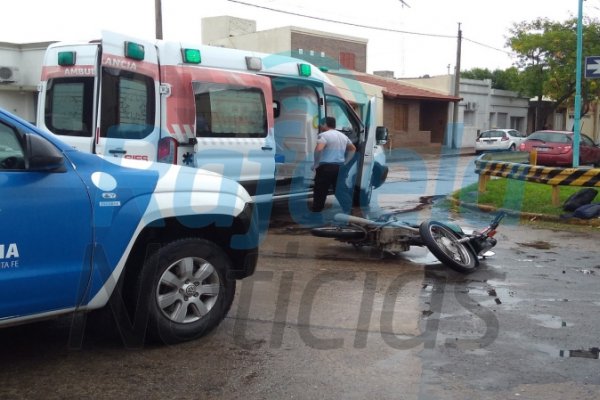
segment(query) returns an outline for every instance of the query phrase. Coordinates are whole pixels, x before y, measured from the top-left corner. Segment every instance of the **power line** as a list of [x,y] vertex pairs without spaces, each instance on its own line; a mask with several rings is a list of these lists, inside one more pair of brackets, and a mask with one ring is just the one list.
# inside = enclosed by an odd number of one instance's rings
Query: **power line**
[[[456,35],[450,35],[426,33],[408,31],[358,24],[345,21],[333,20],[329,18],[318,17],[310,15],[273,8],[259,5],[238,0],[227,0],[227,1],[243,5],[280,13],[306,18],[323,21],[346,25],[368,29],[389,32],[420,36],[441,38],[448,39],[456,39]],[[476,41],[467,38],[463,36],[462,39],[483,47],[500,52],[504,53],[510,56],[514,55],[513,53]],[[404,4],[409,5],[400,0]]]
[[510,56],[515,56],[515,54],[511,52],[494,47],[490,45],[485,44],[465,37],[463,35],[463,40],[467,41],[480,46],[485,47],[489,49],[504,53]]
[[285,14],[307,18],[317,20],[363,28],[382,31],[399,33],[422,36],[456,39],[456,36],[448,35],[425,33],[414,32],[385,28],[377,27],[353,23],[345,21],[333,20],[329,18],[318,17],[289,11],[282,10],[236,0],[226,0],[230,2],[248,6]]

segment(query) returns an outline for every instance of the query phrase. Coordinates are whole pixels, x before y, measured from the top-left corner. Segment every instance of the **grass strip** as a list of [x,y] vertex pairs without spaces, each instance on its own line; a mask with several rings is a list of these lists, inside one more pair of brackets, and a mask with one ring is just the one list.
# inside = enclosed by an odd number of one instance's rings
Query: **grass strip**
[[[485,193],[479,193],[477,183],[465,187],[451,194],[453,198],[462,202],[479,205],[491,206],[497,208],[502,208],[524,213],[531,213],[558,216],[566,212],[562,209],[562,205],[567,198],[572,194],[580,190],[582,187],[568,186],[560,186],[560,206],[552,206],[552,187],[549,185],[503,178],[494,178],[488,181]],[[599,201],[599,196],[593,201]]]

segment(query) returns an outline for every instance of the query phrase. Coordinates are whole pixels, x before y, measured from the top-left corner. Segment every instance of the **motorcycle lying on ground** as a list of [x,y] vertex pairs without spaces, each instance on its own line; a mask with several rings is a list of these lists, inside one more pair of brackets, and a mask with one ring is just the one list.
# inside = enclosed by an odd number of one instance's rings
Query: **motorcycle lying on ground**
[[350,243],[356,247],[369,246],[380,250],[384,254],[395,254],[409,250],[411,246],[427,247],[432,254],[445,265],[461,273],[471,273],[479,267],[479,259],[491,256],[495,253],[489,251],[498,243],[494,237],[497,228],[506,214],[501,211],[484,230],[466,233],[456,224],[427,220],[418,225],[411,224],[397,220],[395,215],[389,214],[372,220],[345,214],[336,214],[333,219],[339,224],[328,226],[311,228],[312,235],[319,237],[334,238],[339,241]]

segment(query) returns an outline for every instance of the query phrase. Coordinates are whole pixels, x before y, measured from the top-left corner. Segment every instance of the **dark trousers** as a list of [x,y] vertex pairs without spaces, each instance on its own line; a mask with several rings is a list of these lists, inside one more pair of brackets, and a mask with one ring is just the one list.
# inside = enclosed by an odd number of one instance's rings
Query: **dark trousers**
[[337,164],[322,164],[317,167],[315,177],[313,192],[313,201],[312,212],[320,212],[323,210],[328,193],[330,189],[334,190],[337,199],[345,213],[350,213],[352,200],[350,190],[345,186],[346,170],[344,167]]

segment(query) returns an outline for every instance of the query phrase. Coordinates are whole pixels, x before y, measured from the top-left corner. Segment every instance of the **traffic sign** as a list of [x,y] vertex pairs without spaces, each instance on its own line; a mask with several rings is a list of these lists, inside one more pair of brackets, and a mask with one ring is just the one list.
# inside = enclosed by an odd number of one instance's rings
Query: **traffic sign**
[[586,57],[585,62],[585,77],[588,78],[600,78],[600,56],[589,56],[591,57]]

